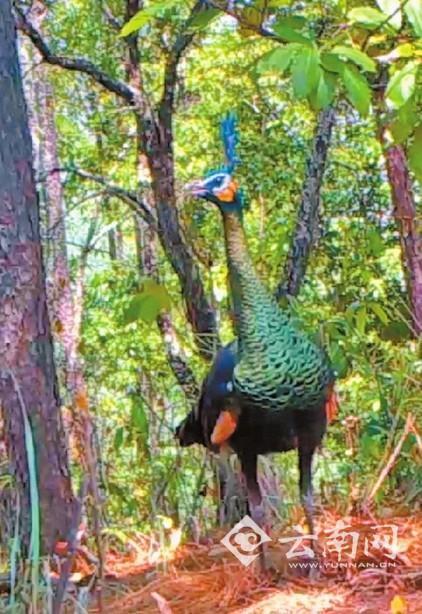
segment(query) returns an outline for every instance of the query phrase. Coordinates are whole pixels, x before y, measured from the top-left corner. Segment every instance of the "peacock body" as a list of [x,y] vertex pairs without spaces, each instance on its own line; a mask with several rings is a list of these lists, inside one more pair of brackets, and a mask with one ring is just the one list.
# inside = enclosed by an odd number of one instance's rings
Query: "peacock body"
[[223,211],[227,257],[234,310],[234,320],[239,344],[238,359],[233,375],[233,385],[235,393],[263,410],[278,411],[289,409],[299,410],[316,408],[326,400],[328,387],[333,381],[333,373],[323,350],[315,344],[300,330],[294,325],[287,311],[281,309],[256,275],[249,254],[243,228],[241,211]]
[[178,427],[176,433],[182,445],[201,444],[215,450],[227,444],[239,455],[246,482],[250,512],[256,522],[261,523],[263,519],[262,497],[257,477],[257,455],[272,452],[283,452],[297,447],[299,455],[300,492],[309,526],[312,533],[312,492],[311,467],[313,455],[325,433],[328,415],[335,413],[334,373],[323,350],[309,339],[293,322],[288,312],[280,307],[256,274],[250,257],[243,225],[243,197],[231,175],[238,161],[235,153],[236,135],[233,117],[229,117],[222,123],[222,135],[225,148],[227,163],[225,168],[209,175],[203,180],[191,183],[189,188],[193,195],[216,204],[222,216],[236,336],[236,341],[219,350],[209,373],[204,381],[198,405]]

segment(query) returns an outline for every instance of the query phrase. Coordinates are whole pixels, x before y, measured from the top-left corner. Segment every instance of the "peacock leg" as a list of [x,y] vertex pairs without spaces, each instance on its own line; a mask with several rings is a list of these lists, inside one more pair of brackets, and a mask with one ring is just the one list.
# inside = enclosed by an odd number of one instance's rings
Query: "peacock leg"
[[300,489],[300,495],[310,536],[311,536],[310,547],[313,552],[313,563],[309,568],[309,578],[315,581],[319,576],[318,568],[313,564],[319,560],[316,549],[317,544],[314,532],[313,511],[312,474],[312,462],[314,451],[314,447],[313,449],[299,447],[299,469],[300,479],[299,483]]
[[312,462],[314,450],[304,449],[299,446],[299,473],[300,477],[299,482],[301,503],[302,503],[309,532],[312,536],[314,534],[313,511],[312,475]]
[[[259,527],[265,531],[265,512],[260,488],[257,476],[257,455],[252,453],[253,454],[243,455],[241,459],[242,472],[245,478],[247,492],[248,510],[252,519]],[[266,544],[260,544],[259,548],[260,554],[259,558],[262,570],[266,571],[266,563],[265,548]]]

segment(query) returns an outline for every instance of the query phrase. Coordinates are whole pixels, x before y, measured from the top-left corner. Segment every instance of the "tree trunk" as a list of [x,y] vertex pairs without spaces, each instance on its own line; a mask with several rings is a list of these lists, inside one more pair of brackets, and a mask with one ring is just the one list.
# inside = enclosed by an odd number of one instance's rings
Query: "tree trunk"
[[[201,334],[197,335],[197,346],[211,358],[208,348],[215,342],[215,318],[212,312],[210,322],[203,321],[199,325],[195,305],[202,304],[203,298],[208,305],[200,278],[198,287],[192,289],[190,281],[192,269],[197,268],[191,257],[183,240],[177,213],[174,185],[174,166],[171,146],[164,147],[162,140],[166,137],[171,144],[171,135],[165,137],[163,131],[155,123],[147,129],[139,108],[136,113],[137,125],[137,175],[140,179],[147,165],[153,179],[152,195],[158,218],[158,234],[167,256],[179,276],[190,320],[196,333],[203,330],[209,330],[209,335],[204,339]],[[157,321],[163,340],[169,364],[179,384],[190,402],[195,403],[199,391],[195,377],[179,344],[170,314],[159,314]],[[138,268],[140,275],[158,279],[157,255],[157,232],[138,216],[134,216]],[[128,54],[126,66],[127,79],[131,86],[140,91],[142,87],[142,75],[139,62],[138,39],[136,34],[128,39]],[[140,0],[127,0],[126,9],[126,19],[130,19],[139,10]],[[164,175],[157,181],[157,174],[164,169]],[[186,287],[191,288],[192,294],[186,295]],[[163,146],[165,150],[164,156],[160,156]],[[160,131],[161,139],[156,136]]]
[[10,2],[6,0],[0,3],[0,124],[2,132],[0,143],[0,399],[4,414],[7,447],[20,495],[23,533],[26,544],[28,543],[30,504],[28,461],[28,432],[25,439],[25,419],[28,418],[34,443],[41,517],[41,535],[43,550],[50,553],[57,539],[65,539],[69,533],[75,503],[71,488],[66,445],[61,418],[50,328],[47,312],[46,292],[39,231],[39,211],[33,175],[31,145],[16,46],[16,36]]
[[119,223],[116,227],[110,229],[107,234],[108,238],[109,255],[111,261],[122,261],[124,252],[123,251],[123,236],[120,225]]
[[189,248],[182,238],[183,234],[180,225],[176,203],[173,174],[174,172],[172,154],[167,150],[165,153],[158,152],[150,157],[150,168],[153,179],[153,192],[158,221],[159,235],[164,249],[169,260],[181,281],[181,288],[187,310],[188,319],[192,324],[198,348],[204,358],[209,361],[215,354],[218,344],[218,337],[216,331],[215,313],[205,293],[198,267]]
[[416,337],[422,335],[422,237],[420,231],[406,158],[403,148],[399,145],[387,145],[385,130],[382,130],[382,143],[385,148],[385,155],[387,171],[391,190],[393,205],[393,213],[399,231],[402,254],[402,259],[406,280],[411,311],[413,331]]
[[318,238],[318,227],[320,208],[320,194],[335,117],[335,111],[331,106],[319,112],[312,149],[307,164],[295,229],[280,283],[276,291],[276,298],[279,299],[284,296],[297,296],[306,272],[310,253]]
[[393,213],[397,226],[400,238],[402,257],[402,263],[410,306],[412,331],[416,338],[422,334],[422,242],[421,227],[416,212],[416,207],[405,153],[401,145],[394,145],[388,133],[388,127],[383,116],[386,110],[385,95],[388,79],[388,73],[386,67],[378,74],[376,104],[378,128],[378,137],[384,153],[393,206]]
[[[95,510],[96,524],[100,524],[98,517],[100,502],[96,472],[96,457],[93,439],[93,424],[89,409],[89,403],[86,383],[78,349],[80,341],[80,333],[83,305],[83,288],[87,254],[83,251],[73,296],[68,259],[66,236],[66,211],[60,173],[57,169],[60,167],[53,92],[45,66],[41,62],[41,55],[35,48],[33,53],[30,84],[27,88],[28,106],[32,111],[32,129],[38,132],[38,172],[45,177],[44,192],[48,224],[47,233],[47,243],[49,247],[49,257],[47,292],[49,316],[55,343],[63,349],[65,380],[71,406],[71,431],[72,450],[90,477],[90,488],[96,503]],[[31,7],[31,18],[40,30],[47,11],[44,1],[36,0]]]
[[[162,336],[169,365],[173,372],[188,401],[192,404],[196,403],[199,392],[198,385],[194,374],[188,363],[185,355],[181,347],[171,318],[168,312],[158,315],[157,324]],[[158,281],[158,274],[156,250],[157,249],[155,232],[137,215],[134,219],[135,225],[135,231],[138,265],[138,269],[141,277],[150,277]]]

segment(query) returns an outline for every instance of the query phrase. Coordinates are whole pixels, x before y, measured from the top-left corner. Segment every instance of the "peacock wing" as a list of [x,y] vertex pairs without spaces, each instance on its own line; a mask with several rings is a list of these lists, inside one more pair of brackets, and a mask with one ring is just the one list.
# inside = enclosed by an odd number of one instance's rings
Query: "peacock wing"
[[255,342],[243,347],[239,360],[235,367],[233,379],[236,393],[264,409],[280,410],[287,408],[308,409],[320,404],[326,399],[328,387],[333,380],[333,374],[323,351],[313,343],[301,332],[292,327],[285,325],[278,330],[271,330],[267,336],[256,337]]

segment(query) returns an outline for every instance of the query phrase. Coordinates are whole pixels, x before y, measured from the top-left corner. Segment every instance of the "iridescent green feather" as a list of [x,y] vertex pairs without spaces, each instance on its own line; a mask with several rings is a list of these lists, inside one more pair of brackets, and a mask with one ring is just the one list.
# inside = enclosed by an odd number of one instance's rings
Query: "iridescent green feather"
[[[247,247],[242,222],[243,203],[238,191],[235,201],[219,205],[223,216],[228,264],[236,330],[239,344],[239,360],[234,372],[234,389],[237,394],[260,407],[278,411],[285,409],[311,409],[322,405],[325,401],[334,378],[333,373],[324,352],[303,333],[294,326],[287,312],[282,310],[256,275]],[[239,163],[236,147],[238,139],[235,116],[230,114],[221,122],[221,134],[226,160],[225,172],[232,173]]]
[[239,360],[234,373],[234,388],[237,393],[263,408],[278,410],[285,408],[296,409],[310,409],[321,405],[326,399],[328,386],[333,380],[333,373],[323,351],[317,346],[301,331],[294,326],[287,312],[281,309],[256,275],[248,253],[241,218],[237,213],[225,213],[223,217],[226,236],[227,255],[235,316],[235,321],[239,342]]

